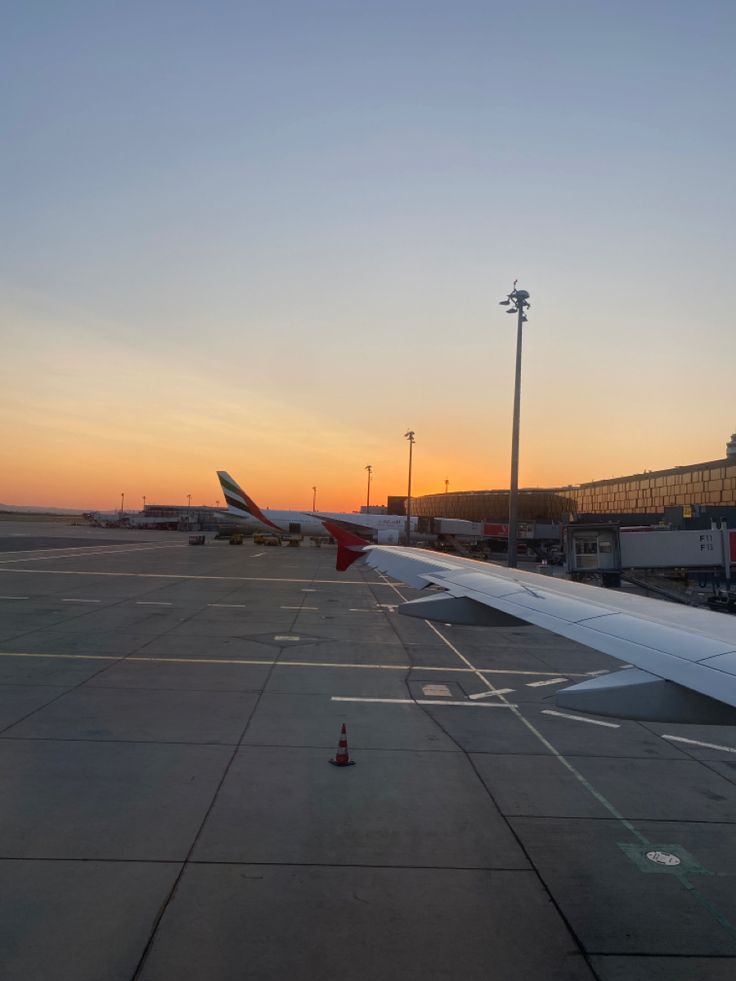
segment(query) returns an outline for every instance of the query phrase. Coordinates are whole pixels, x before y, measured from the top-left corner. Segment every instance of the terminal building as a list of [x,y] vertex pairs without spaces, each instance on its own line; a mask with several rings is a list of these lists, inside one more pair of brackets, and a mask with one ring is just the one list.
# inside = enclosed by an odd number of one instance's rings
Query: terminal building
[[[736,527],[736,433],[726,445],[726,457],[722,459],[557,488],[519,490],[519,521],[558,522],[601,520],[602,516],[625,523],[696,521],[727,520],[732,527]],[[502,521],[508,518],[508,490],[488,490],[441,493],[418,497],[412,501],[412,512],[419,516],[463,518],[472,521]]]

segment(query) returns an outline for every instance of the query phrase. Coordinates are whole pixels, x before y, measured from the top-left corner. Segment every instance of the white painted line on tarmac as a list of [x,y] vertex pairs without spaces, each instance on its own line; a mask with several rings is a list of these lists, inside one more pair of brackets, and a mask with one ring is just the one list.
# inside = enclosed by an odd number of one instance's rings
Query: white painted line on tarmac
[[218,608],[247,608],[245,604],[225,604],[213,603],[208,605],[209,607]]
[[471,694],[468,697],[473,700],[477,700],[499,695],[511,694],[515,689],[505,688],[503,689],[496,689],[489,691]]
[[63,598],[60,602],[69,603],[96,604],[100,603],[102,601],[98,599],[72,598]]
[[7,595],[5,596],[0,596],[0,600],[27,600],[31,598],[28,596],[15,596]]
[[672,741],[679,742],[705,748],[732,753],[736,753],[736,748],[689,739],[684,737],[680,737],[673,735],[663,734],[661,738]]
[[[503,674],[525,676],[534,676],[539,677],[550,676],[559,677],[556,673],[539,671],[511,669],[476,669],[482,674]],[[579,677],[588,677],[587,673],[583,672],[566,672],[566,678]]]
[[602,669],[604,670],[599,670],[587,672],[585,674],[591,677],[599,676],[610,673],[608,669]]
[[533,687],[533,688],[568,682],[567,681],[570,679],[561,677],[556,677],[550,679],[527,683],[526,687]]
[[283,605],[279,608],[285,610],[310,611],[317,611],[320,609],[318,607],[310,606],[305,606],[297,605],[295,606]]
[[316,592],[317,590],[313,588],[304,588],[300,591],[307,592]]
[[267,553],[256,553],[251,555],[250,557],[253,558],[261,557]]
[[383,615],[383,611],[374,609],[349,608],[348,612],[367,613],[377,615]]
[[173,604],[172,602],[164,601],[136,601],[136,605],[143,605],[166,606],[172,606]]
[[542,710],[542,714],[544,714],[567,719],[610,728],[620,728],[619,724],[612,723],[563,713],[552,710]]
[[[40,569],[19,569],[0,566],[0,572],[15,574],[50,575],[71,575],[82,576],[161,579],[200,581],[266,582],[275,583],[303,583],[307,582],[335,586],[345,586],[358,585],[363,587],[367,585],[392,588],[392,584],[381,582],[368,582],[361,580],[321,580],[298,578],[284,578],[266,577],[198,575],[189,574],[124,572]],[[318,591],[314,589],[306,589],[302,591]],[[187,546],[165,546],[169,548]]]
[[356,697],[332,696],[330,700],[338,702],[354,702],[367,703],[425,705],[440,706],[452,706],[482,708],[506,708],[517,707],[504,703],[496,703],[440,700],[434,699],[413,699]]
[[[4,553],[0,556],[0,560],[4,563],[49,561],[58,559],[95,557],[145,551],[188,547],[180,544],[172,545],[168,544],[157,546],[138,546],[131,548],[117,549],[109,546],[98,548],[86,547],[87,551],[70,554],[57,554],[61,552],[68,552],[68,549],[52,549],[42,550],[53,554],[14,559],[4,557],[18,553]],[[6,571],[33,571],[31,570],[13,570],[9,569]]]

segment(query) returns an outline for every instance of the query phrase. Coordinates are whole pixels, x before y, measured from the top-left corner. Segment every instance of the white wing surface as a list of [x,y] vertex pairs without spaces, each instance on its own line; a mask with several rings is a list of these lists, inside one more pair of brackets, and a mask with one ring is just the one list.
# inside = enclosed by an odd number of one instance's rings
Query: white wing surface
[[736,723],[736,619],[724,614],[677,605],[662,600],[637,597],[597,587],[419,549],[379,546],[358,547],[356,543],[341,544],[342,551],[360,552],[369,566],[415,587],[438,586],[443,592],[399,606],[399,613],[450,623],[486,625],[523,622],[535,625],[636,666],[557,691],[556,702],[561,707],[626,718],[722,724]]

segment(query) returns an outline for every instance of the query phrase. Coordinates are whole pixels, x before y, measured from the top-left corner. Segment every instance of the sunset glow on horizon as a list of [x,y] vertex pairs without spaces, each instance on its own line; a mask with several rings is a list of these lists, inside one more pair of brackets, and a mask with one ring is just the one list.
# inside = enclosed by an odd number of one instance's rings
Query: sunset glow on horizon
[[[516,323],[498,304],[517,277],[533,303],[524,335],[520,486],[552,487],[721,458],[736,426],[732,184],[734,135],[722,120],[735,86],[730,50],[736,11],[728,2],[550,6],[537,0],[517,4],[341,3],[254,5],[233,2],[102,5],[80,2],[13,11],[1,46],[7,154],[0,164],[6,233],[0,269],[0,504],[108,510],[157,503],[213,505],[221,496],[215,470],[226,469],[262,507],[311,509],[313,485],[322,510],[355,510],[366,502],[366,464],[373,465],[372,504],[407,490],[407,428],[415,430],[413,494],[508,487]],[[523,27],[524,51],[509,41]]]

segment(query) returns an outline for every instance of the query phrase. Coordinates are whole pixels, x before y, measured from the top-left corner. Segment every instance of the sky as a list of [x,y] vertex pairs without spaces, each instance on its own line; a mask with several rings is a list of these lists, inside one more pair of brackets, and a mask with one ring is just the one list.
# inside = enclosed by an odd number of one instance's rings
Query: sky
[[263,507],[310,507],[316,485],[318,508],[352,510],[365,501],[366,464],[373,465],[372,503],[406,491],[409,428],[415,431],[414,493],[509,486],[516,323],[499,304],[517,278],[533,303],[524,329],[520,486],[555,486],[720,458],[736,425],[734,229],[736,5],[730,0],[514,0],[371,0],[63,0],[7,0],[0,43],[0,495],[1,503],[106,509],[143,502],[214,504],[221,495],[214,471],[227,469]]

